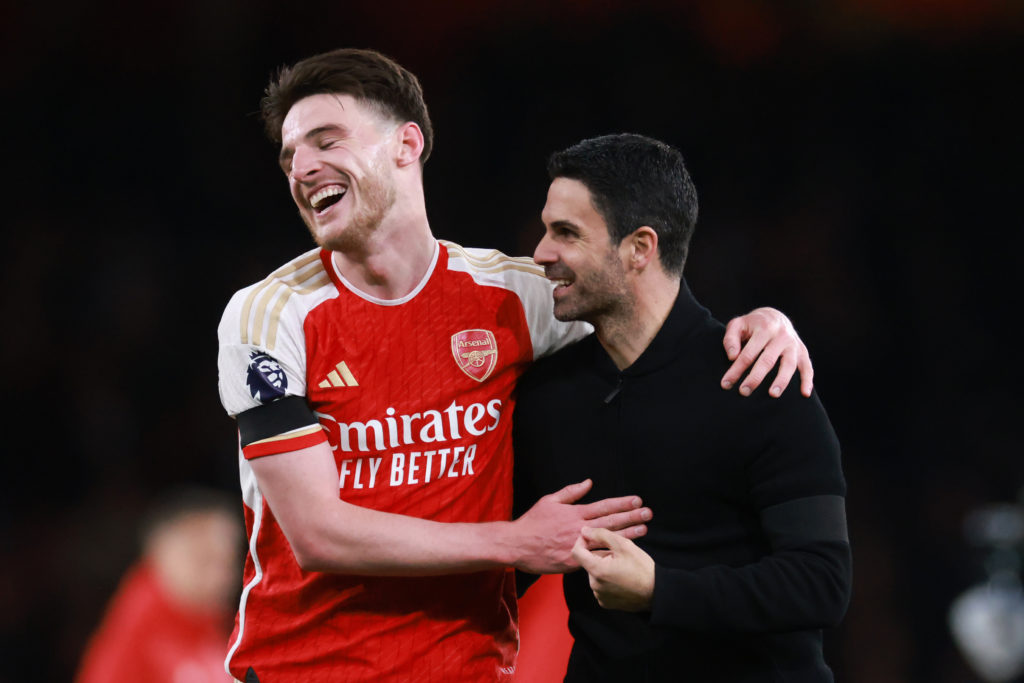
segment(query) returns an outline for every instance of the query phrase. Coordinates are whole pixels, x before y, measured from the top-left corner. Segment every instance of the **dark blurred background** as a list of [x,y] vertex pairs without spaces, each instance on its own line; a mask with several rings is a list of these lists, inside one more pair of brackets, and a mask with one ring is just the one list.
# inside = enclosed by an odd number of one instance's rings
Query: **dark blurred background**
[[947,612],[954,597],[983,578],[982,554],[964,539],[962,519],[980,504],[1016,500],[1024,475],[1018,296],[1021,292],[1024,6],[1019,0],[639,0],[306,2],[219,0],[139,3],[117,0],[80,4],[6,3],[0,8],[0,46],[4,75],[2,341],[7,472],[0,483],[0,683],[67,680],[121,573],[137,552],[136,523],[152,496],[182,482],[238,489],[234,425],[218,404],[215,325],[230,294],[311,246],[255,113],[267,76],[280,65],[337,46],[373,47],[391,55],[421,77],[435,124],[437,148],[426,167],[427,209],[437,236],[519,254],[532,254],[546,189],[545,155],[589,135],[631,130],[663,139],[683,150],[701,196],[701,216],[686,273],[693,290],[722,320],[767,303],[788,312],[812,352],[818,388],[844,446],[855,569],[854,597],[843,626],[827,633],[827,650],[839,680],[859,683],[977,681],[948,634]]

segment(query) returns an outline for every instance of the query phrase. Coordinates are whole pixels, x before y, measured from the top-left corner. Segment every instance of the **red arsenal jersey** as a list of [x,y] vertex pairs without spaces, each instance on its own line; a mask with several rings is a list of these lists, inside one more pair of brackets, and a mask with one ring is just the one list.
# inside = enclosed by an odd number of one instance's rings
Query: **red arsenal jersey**
[[[301,571],[262,496],[247,459],[296,450],[326,439],[335,454],[340,498],[359,506],[444,522],[480,522],[510,519],[512,466],[511,422],[514,384],[530,362],[587,334],[589,326],[559,323],[552,316],[551,285],[532,260],[440,242],[429,272],[411,294],[397,300],[378,300],[355,289],[338,273],[329,251],[317,249],[304,254],[233,297],[221,321],[219,366],[221,399],[229,415],[260,415],[256,434],[241,433],[240,472],[249,541],[242,598],[227,660],[228,671],[242,681],[251,667],[262,683],[333,681],[511,681],[518,641],[514,585],[511,569],[424,578],[372,577]],[[319,422],[295,420],[284,406],[304,398]]]

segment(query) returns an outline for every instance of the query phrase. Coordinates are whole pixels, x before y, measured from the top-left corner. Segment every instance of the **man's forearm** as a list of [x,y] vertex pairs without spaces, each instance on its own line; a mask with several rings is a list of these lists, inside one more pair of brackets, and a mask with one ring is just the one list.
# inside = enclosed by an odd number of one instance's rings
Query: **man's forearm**
[[329,447],[323,443],[305,449],[249,460],[257,481],[301,568],[309,570],[376,575],[430,575],[470,572],[501,566],[510,566],[534,573],[560,573],[579,566],[572,560],[571,548],[583,525],[611,528],[633,539],[647,532],[644,522],[652,515],[634,495],[582,505],[573,504],[591,488],[589,480],[543,497],[517,520],[474,523],[444,523],[375,510],[350,504],[338,498],[336,465]]
[[712,632],[774,632],[828,627],[838,622],[845,612],[850,595],[851,579],[850,545],[840,542],[823,542],[804,549],[773,554],[751,565],[740,567],[714,566],[691,571],[661,567],[657,567],[651,622],[690,630]]
[[515,536],[511,522],[468,523],[443,523],[368,509],[338,501],[331,512],[290,534],[286,534],[300,565],[304,570],[386,576],[422,576],[479,571],[502,566],[514,566],[519,559],[515,551]]

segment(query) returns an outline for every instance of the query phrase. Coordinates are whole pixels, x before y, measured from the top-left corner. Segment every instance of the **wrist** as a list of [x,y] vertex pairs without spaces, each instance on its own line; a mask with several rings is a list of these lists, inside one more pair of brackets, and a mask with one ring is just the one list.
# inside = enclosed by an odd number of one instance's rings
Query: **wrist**
[[516,539],[514,522],[489,522],[472,525],[477,529],[481,550],[481,556],[488,564],[505,567],[516,567],[521,558],[519,550],[519,544]]

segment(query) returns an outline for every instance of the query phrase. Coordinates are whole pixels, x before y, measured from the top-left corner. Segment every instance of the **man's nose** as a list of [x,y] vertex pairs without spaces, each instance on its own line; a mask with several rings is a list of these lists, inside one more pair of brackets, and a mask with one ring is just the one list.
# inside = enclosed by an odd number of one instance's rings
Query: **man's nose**
[[554,263],[556,259],[552,247],[551,242],[546,234],[541,238],[536,247],[533,256],[535,262],[542,265]]
[[300,180],[304,178],[315,174],[321,167],[320,159],[314,150],[304,147],[298,147],[295,151],[292,160],[292,174],[295,178]]

